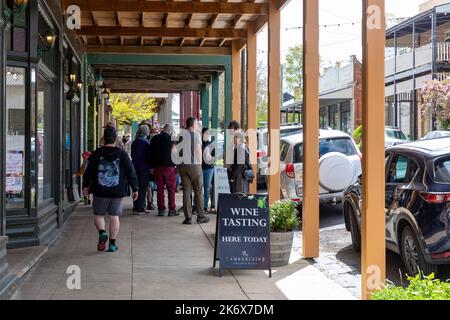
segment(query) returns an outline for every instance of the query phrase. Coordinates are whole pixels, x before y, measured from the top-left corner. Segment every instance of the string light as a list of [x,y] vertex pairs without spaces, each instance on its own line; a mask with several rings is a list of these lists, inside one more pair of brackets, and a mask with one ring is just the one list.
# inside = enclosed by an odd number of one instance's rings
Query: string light
[[[358,22],[351,22],[345,23],[347,22],[341,23],[329,24],[325,24],[319,25],[319,27],[324,28],[339,27],[346,26],[350,26],[348,25],[354,26],[358,24],[361,24],[361,21],[356,21]],[[411,17],[402,17],[400,18],[387,18],[386,21],[391,21],[400,22],[408,19]],[[302,29],[303,29],[303,26],[298,26],[294,27],[286,27],[285,30]]]

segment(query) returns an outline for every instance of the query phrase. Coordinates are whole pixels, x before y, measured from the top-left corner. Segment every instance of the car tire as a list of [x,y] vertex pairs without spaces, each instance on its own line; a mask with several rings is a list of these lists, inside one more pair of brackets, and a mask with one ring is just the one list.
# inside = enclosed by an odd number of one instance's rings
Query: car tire
[[361,234],[359,226],[358,226],[354,211],[351,205],[352,204],[347,204],[347,212],[349,219],[351,232],[352,244],[353,249],[356,253],[361,251]]
[[400,246],[401,257],[408,275],[413,276],[419,273],[419,271],[424,273],[426,276],[432,273],[436,274],[438,269],[437,265],[427,263],[422,252],[420,245],[416,236],[411,226],[406,226],[403,230],[401,237],[401,241]]

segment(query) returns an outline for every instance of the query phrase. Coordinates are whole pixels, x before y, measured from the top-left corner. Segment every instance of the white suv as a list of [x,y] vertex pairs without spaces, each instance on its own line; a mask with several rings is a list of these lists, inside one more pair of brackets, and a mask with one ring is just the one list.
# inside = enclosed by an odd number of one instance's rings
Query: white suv
[[[341,202],[343,198],[343,191],[349,186],[355,183],[362,172],[361,159],[361,155],[355,142],[349,135],[343,132],[332,130],[320,130],[319,137],[319,187],[320,203],[328,203],[335,204]],[[283,198],[291,199],[297,202],[301,202],[303,190],[302,174],[303,142],[303,134],[298,134],[281,139],[280,151],[281,192]]]

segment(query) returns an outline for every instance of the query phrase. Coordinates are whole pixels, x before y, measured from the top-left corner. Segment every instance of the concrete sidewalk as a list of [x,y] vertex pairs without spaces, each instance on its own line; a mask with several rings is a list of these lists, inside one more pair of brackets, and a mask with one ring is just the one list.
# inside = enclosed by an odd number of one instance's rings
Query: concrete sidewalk
[[[157,217],[156,212],[145,216],[131,216],[131,203],[127,203],[125,215],[121,220],[121,231],[118,241],[119,251],[115,253],[97,252],[96,247],[98,234],[93,225],[91,208],[84,206],[77,209],[64,226],[61,236],[26,276],[10,299],[172,299],[176,300],[205,299],[257,299],[266,300],[289,299],[356,299],[351,293],[328,278],[325,274],[305,260],[299,259],[287,266],[273,270],[273,277],[269,279],[267,271],[243,270],[225,271],[223,277],[218,277],[218,270],[212,268],[215,225],[215,215],[210,214],[211,221],[206,225],[182,225],[183,217]],[[69,276],[66,272],[67,268],[73,265],[79,266],[81,270],[81,290],[68,290],[66,283]]]

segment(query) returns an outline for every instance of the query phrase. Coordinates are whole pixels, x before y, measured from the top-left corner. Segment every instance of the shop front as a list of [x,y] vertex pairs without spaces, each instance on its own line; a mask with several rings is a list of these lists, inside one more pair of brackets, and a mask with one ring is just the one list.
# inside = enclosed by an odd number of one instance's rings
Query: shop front
[[0,78],[4,86],[0,86],[1,105],[0,122],[1,130],[0,173],[3,177],[0,186],[1,217],[0,242],[0,283],[8,271],[7,260],[7,249],[49,244],[58,234],[58,230],[79,199],[80,178],[76,176],[80,163],[80,121],[82,114],[80,94],[82,86],[77,80],[81,78],[81,63],[69,39],[65,34],[61,19],[54,18],[62,16],[59,0],[39,1],[5,1],[0,4],[2,35],[2,55],[0,73]]

